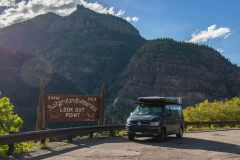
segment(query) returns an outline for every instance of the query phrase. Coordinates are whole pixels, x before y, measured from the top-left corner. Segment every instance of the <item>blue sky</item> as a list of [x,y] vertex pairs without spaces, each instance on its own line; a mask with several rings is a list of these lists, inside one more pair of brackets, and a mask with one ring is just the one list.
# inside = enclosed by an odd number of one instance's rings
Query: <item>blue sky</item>
[[[15,22],[18,19],[28,19],[38,15],[50,11],[57,13],[64,16],[73,11],[73,8],[69,8],[69,6],[76,8],[76,3],[82,4],[100,13],[109,13],[126,19],[136,27],[144,38],[148,39],[152,39],[166,37],[172,38],[179,41],[190,41],[196,43],[202,43],[207,44],[220,51],[227,58],[231,60],[232,63],[240,65],[240,11],[240,0],[34,0],[30,3],[26,3],[16,6],[7,6],[7,0],[0,0],[0,7],[5,5],[5,13],[0,14],[0,27],[3,27],[11,23],[7,21]],[[38,5],[38,10],[34,12],[34,6]],[[52,10],[52,8],[56,8],[56,6],[62,6],[57,10]],[[14,2],[16,4],[22,0],[18,0]],[[114,10],[110,8],[114,6]],[[195,33],[195,37],[191,35]],[[41,4],[40,9],[38,4]],[[31,12],[26,12],[27,9]]]
[[224,27],[229,28],[230,32],[229,37],[225,38],[221,36],[199,43],[204,43],[209,45],[216,49],[221,50],[223,55],[229,59],[234,63],[240,65],[240,0],[120,0],[99,0],[100,3],[107,6],[113,6],[117,9],[124,9],[127,15],[132,16],[138,16],[140,20],[136,23],[132,24],[140,31],[141,35],[147,39],[151,39],[163,37],[169,37],[181,41],[185,41],[190,40],[193,33],[197,31],[199,32],[205,30],[212,25],[216,25],[217,28]]

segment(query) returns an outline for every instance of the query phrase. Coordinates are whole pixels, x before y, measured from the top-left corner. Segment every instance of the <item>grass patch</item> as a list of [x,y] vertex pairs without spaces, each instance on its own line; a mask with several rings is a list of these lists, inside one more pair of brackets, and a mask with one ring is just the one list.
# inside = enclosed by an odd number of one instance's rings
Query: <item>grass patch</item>
[[117,136],[121,137],[126,136],[126,134],[125,130],[120,130],[115,132],[115,136]]
[[[14,155],[23,154],[25,154],[31,152],[35,144],[31,141],[29,142],[23,142],[15,144],[14,145]],[[8,151],[9,148],[8,145],[1,145],[0,148],[0,159],[6,159],[6,158]]]
[[83,136],[78,136],[73,139],[75,140],[88,139],[91,137],[88,135],[81,135]]

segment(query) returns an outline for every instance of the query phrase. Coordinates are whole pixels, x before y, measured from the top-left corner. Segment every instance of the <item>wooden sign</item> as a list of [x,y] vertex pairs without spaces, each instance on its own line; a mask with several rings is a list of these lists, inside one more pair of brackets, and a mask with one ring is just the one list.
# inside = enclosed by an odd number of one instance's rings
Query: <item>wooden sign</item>
[[96,121],[102,118],[101,113],[103,112],[101,106],[101,101],[102,101],[100,96],[87,96],[67,95],[49,94],[45,95],[45,113],[46,121]]

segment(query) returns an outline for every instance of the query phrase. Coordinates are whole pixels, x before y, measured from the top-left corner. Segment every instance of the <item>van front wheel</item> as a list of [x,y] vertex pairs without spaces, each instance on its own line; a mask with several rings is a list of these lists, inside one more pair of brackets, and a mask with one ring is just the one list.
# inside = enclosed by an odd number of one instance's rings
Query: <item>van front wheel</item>
[[157,137],[159,142],[164,142],[166,139],[166,132],[165,128],[162,128],[161,131],[160,135]]

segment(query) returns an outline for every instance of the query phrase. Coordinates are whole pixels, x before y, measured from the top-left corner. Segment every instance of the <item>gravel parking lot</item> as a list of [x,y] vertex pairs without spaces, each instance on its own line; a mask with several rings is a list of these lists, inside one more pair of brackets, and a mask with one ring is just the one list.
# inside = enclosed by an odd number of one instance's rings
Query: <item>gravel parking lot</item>
[[149,160],[196,160],[240,160],[240,130],[234,129],[236,130],[232,130],[214,131],[204,132],[186,133],[182,139],[179,139],[174,136],[169,136],[166,142],[162,143],[155,142],[153,138],[138,138],[133,142],[129,142],[126,137],[116,137],[100,138],[88,140],[80,140],[71,144],[66,143],[62,142],[55,142],[50,144],[49,148],[43,150],[39,150],[31,153],[30,155],[18,159],[30,159],[67,160],[77,160],[81,159],[92,160],[100,160],[104,159],[109,160],[116,159]]

